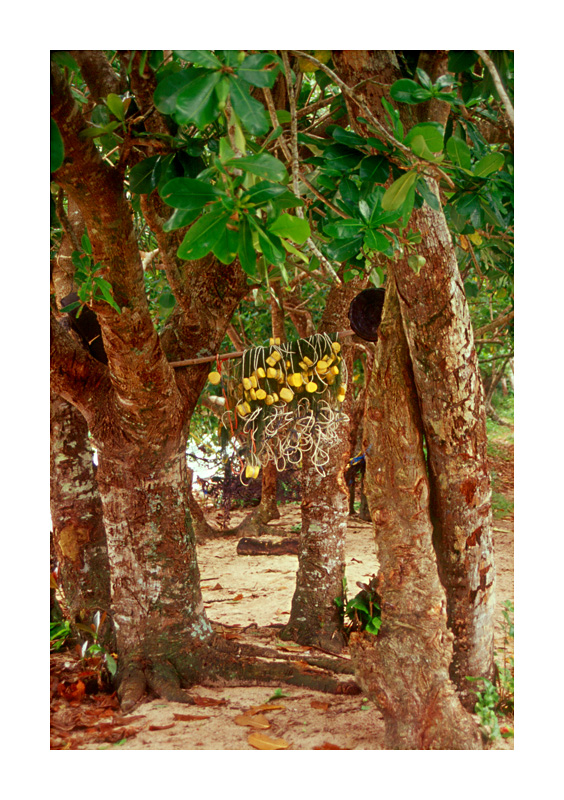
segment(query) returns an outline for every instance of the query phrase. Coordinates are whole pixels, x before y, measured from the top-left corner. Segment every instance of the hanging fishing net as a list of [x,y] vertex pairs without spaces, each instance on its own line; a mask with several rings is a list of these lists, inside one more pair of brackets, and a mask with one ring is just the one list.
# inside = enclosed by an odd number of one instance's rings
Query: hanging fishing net
[[329,459],[329,451],[339,440],[339,427],[349,419],[340,409],[346,393],[347,376],[346,365],[340,354],[341,347],[336,334],[317,334],[308,338],[281,344],[271,339],[269,347],[259,347],[246,350],[240,359],[218,362],[218,372],[209,373],[211,383],[220,384],[227,405],[220,421],[231,437],[239,439],[243,444],[240,478],[257,478],[261,466],[271,461],[280,472],[301,463],[303,454],[307,452],[312,465],[323,476]]

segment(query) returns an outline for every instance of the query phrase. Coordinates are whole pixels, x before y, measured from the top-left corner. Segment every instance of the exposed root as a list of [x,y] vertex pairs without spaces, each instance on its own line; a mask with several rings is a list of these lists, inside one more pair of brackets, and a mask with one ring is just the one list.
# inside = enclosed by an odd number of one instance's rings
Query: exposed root
[[273,649],[226,640],[219,636],[214,636],[210,643],[202,645],[193,651],[181,653],[176,658],[168,660],[156,658],[141,665],[139,660],[132,660],[120,672],[118,679],[118,696],[123,714],[134,710],[144,698],[147,692],[169,701],[188,703],[194,702],[185,688],[198,684],[211,686],[242,685],[265,685],[285,683],[334,694],[357,694],[361,692],[355,681],[338,678],[338,674],[349,674],[353,671],[349,662],[290,654],[282,654]]
[[317,630],[312,632],[307,625],[300,626],[300,625],[291,621],[280,631],[279,637],[284,640],[291,640],[302,645],[315,647],[328,653],[335,654],[341,653],[346,644],[344,632],[336,626],[331,630],[325,629],[321,631]]

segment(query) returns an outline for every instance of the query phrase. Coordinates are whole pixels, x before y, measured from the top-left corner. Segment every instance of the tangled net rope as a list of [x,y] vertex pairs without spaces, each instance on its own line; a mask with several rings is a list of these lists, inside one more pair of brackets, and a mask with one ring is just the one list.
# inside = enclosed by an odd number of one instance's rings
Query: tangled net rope
[[272,340],[268,347],[259,347],[246,350],[238,362],[208,376],[214,385],[220,384],[226,401],[226,410],[222,417],[222,424],[233,436],[242,433],[244,439],[243,456],[240,478],[256,478],[262,465],[272,461],[279,472],[301,463],[304,453],[308,453],[310,461],[319,474],[325,475],[324,468],[329,461],[329,451],[339,440],[338,429],[348,418],[340,409],[346,394],[347,372],[345,363],[340,354],[341,348],[336,334],[318,334],[283,345]]

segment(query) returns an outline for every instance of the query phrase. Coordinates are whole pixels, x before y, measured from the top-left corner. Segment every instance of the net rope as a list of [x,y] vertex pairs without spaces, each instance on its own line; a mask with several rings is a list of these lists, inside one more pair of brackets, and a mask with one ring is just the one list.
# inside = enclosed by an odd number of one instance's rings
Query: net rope
[[310,337],[283,344],[272,341],[268,347],[256,347],[245,350],[240,359],[222,368],[221,373],[211,373],[219,378],[226,405],[221,421],[226,430],[243,440],[240,479],[256,478],[262,465],[272,461],[279,472],[301,464],[304,452],[318,473],[324,476],[330,449],[339,442],[339,427],[349,419],[341,410],[346,391],[347,369],[336,334],[316,334]]

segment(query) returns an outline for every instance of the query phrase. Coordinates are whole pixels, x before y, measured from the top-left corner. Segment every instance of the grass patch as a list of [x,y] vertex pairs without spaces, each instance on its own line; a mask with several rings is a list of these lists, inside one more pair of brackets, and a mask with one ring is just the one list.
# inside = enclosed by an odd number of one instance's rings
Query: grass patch
[[515,504],[504,495],[494,491],[492,494],[492,510],[494,518],[501,519],[513,513]]

